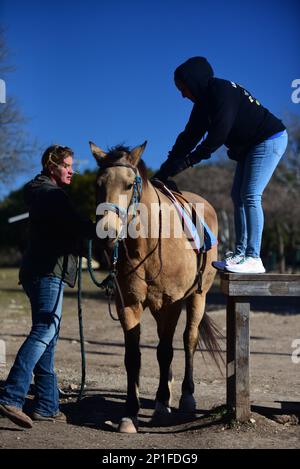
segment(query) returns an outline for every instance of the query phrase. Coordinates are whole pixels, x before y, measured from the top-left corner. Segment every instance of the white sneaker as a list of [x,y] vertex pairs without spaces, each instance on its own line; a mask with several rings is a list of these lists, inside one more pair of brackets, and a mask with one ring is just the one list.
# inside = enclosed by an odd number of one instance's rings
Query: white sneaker
[[252,274],[256,274],[263,273],[266,271],[263,265],[261,258],[250,257],[248,256],[238,263],[239,264],[233,265],[226,265],[225,267],[225,271],[236,273]]
[[230,251],[225,254],[225,257],[223,261],[216,261],[212,262],[212,266],[220,270],[224,270],[226,266],[228,266],[235,265],[239,263],[244,259],[244,255],[236,254]]

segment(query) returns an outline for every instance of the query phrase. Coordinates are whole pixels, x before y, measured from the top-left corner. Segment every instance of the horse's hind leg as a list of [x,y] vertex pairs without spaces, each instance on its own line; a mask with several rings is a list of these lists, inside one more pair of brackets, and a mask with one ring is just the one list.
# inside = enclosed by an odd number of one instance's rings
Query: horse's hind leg
[[172,376],[172,371],[171,364],[173,357],[173,338],[176,327],[182,308],[182,302],[179,301],[163,309],[157,313],[153,314],[156,320],[159,339],[159,343],[157,349],[157,355],[160,371],[160,377],[158,389],[156,395],[156,401],[154,417],[162,416],[170,413]]
[[186,304],[187,316],[187,320],[185,330],[183,335],[185,355],[185,373],[182,385],[182,394],[180,399],[179,408],[184,412],[194,412],[196,408],[196,402],[193,395],[194,393],[193,366],[194,354],[197,346],[199,335],[199,325],[205,312],[206,295],[204,294],[195,293],[187,298]]

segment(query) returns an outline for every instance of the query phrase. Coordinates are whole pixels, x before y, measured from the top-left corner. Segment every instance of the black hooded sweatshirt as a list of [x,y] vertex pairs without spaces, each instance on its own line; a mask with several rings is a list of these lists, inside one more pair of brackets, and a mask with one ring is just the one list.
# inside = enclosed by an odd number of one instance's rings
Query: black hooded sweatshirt
[[179,81],[186,85],[196,100],[188,122],[185,129],[178,137],[170,153],[169,158],[183,157],[192,151],[198,142],[207,134],[205,138],[193,153],[193,163],[197,163],[203,159],[208,159],[214,151],[224,144],[229,148],[228,154],[230,158],[238,161],[243,159],[251,148],[277,133],[286,129],[283,123],[264,107],[245,89],[234,82],[214,77],[213,69],[204,57],[192,57],[176,69],[174,75],[175,81]]
[[30,222],[28,247],[23,257],[20,272],[20,283],[41,276],[50,275],[60,277],[71,287],[75,286],[77,270],[77,257],[82,249],[83,238],[92,239],[95,235],[95,226],[93,222],[82,217],[73,206],[69,197],[64,190],[51,181],[49,177],[43,173],[38,175],[24,187],[24,199],[29,208],[29,222]]

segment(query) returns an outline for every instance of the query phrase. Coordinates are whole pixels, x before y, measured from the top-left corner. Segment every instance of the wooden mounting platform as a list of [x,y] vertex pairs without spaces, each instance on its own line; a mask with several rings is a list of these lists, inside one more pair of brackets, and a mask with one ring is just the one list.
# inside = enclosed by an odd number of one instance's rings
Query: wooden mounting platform
[[300,275],[288,274],[241,274],[227,273],[223,272],[221,275],[221,289],[224,294],[230,296],[300,296]]
[[286,274],[238,274],[221,272],[221,290],[227,297],[226,327],[227,331],[227,355],[226,359],[227,387],[227,406],[233,410],[237,420],[242,421],[248,420],[250,416],[250,329],[250,297],[261,296],[300,296],[300,275]]

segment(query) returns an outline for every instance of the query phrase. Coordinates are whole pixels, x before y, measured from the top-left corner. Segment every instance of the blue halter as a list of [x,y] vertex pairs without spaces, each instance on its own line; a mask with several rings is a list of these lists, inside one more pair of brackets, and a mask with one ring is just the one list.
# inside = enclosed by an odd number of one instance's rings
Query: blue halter
[[129,164],[123,163],[112,163],[106,164],[100,166],[101,169],[105,169],[109,167],[115,167],[119,166],[123,167],[127,167],[131,169],[136,173],[135,178],[133,184],[133,191],[131,200],[127,210],[121,207],[116,204],[108,202],[103,204],[101,204],[101,208],[105,210],[115,212],[121,220],[122,226],[121,230],[115,243],[112,257],[113,261],[113,267],[115,268],[118,260],[119,250],[119,241],[125,239],[125,229],[127,222],[127,215],[131,206],[133,211],[133,217],[137,216],[136,215],[136,207],[139,202],[141,198],[142,192],[142,179],[138,172],[137,168]]
[[128,208],[129,210],[130,206],[133,206],[133,216],[136,216],[136,207],[140,200],[142,193],[142,179],[140,175],[138,174],[136,174],[135,179],[133,185],[133,192],[131,201]]

